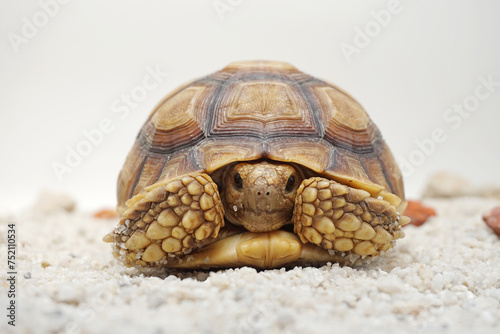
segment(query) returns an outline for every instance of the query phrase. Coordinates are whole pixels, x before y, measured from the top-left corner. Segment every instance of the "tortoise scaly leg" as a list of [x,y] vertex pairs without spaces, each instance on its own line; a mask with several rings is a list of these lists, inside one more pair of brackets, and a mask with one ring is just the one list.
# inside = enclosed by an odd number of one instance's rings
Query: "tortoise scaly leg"
[[160,182],[145,188],[145,191],[135,196],[126,202],[128,209],[124,211],[119,225],[112,233],[107,235],[103,240],[115,243],[115,256],[125,258],[127,264],[131,265],[152,266],[168,263],[168,258],[177,257],[190,253],[192,250],[215,241],[219,233],[219,229],[224,225],[224,212],[216,185],[208,174],[194,174],[165,182]]
[[354,188],[320,177],[313,177],[303,181],[297,192],[296,202],[293,217],[294,230],[299,236],[303,243],[312,243],[323,248],[343,254],[356,254],[362,256],[378,255],[381,251],[385,251],[393,247],[393,241],[404,236],[400,226],[409,223],[409,218],[399,214],[394,206],[380,197],[375,199],[366,191]]

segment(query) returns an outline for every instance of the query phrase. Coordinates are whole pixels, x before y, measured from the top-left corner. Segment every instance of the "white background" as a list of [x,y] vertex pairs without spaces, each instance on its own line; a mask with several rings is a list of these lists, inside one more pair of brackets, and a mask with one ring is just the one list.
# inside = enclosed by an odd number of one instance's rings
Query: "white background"
[[[500,183],[500,161],[498,146],[500,142],[500,86],[486,99],[455,129],[442,118],[448,109],[473,95],[481,77],[500,82],[499,1],[400,1],[400,13],[392,15],[385,27],[377,23],[372,13],[387,9],[389,1],[241,1],[237,0],[205,1],[91,1],[73,0],[52,8],[53,17],[43,14],[42,3],[53,3],[57,0],[25,1],[3,0],[0,5],[0,136],[0,209],[4,212],[12,212],[30,204],[42,188],[66,191],[75,197],[82,208],[114,206],[117,175],[135,137],[150,111],[162,97],[181,83],[217,70],[232,61],[246,59],[267,59],[288,61],[306,73],[336,83],[360,101],[381,130],[396,157],[408,158],[419,148],[415,142],[429,138],[434,128],[441,128],[446,137],[405,180],[408,197],[418,196],[428,176],[435,170],[452,170],[478,183]],[[105,118],[112,120],[113,128],[81,163],[59,182],[52,168],[53,162],[65,163],[68,147],[75,148],[85,138],[81,131],[94,129]],[[148,68],[157,67],[170,74],[122,120],[112,111],[112,104],[141,84]],[[369,44],[347,59],[341,50],[342,43],[353,45],[358,30],[368,28],[372,28]],[[14,36],[26,34],[27,21],[41,26],[20,44],[12,43]],[[229,4],[231,10],[218,13],[215,7],[218,3]]]

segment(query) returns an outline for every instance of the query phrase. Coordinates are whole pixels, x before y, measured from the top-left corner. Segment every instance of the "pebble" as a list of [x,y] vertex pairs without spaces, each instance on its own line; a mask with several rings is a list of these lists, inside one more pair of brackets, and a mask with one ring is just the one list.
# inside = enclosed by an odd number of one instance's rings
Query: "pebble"
[[483,219],[486,224],[492,229],[494,233],[500,236],[500,206],[498,206],[488,211],[483,215]]
[[[398,332],[457,333],[496,333],[500,327],[500,257],[500,244],[497,236],[484,226],[481,215],[500,205],[498,201],[469,198],[449,200],[431,200],[425,201],[439,212],[431,224],[425,224],[418,228],[411,225],[405,229],[407,237],[398,241],[397,245],[384,256],[360,267],[342,267],[334,263],[318,268],[293,268],[286,270],[258,270],[247,268],[206,271],[141,273],[136,268],[127,268],[113,258],[109,245],[100,240],[116,223],[77,212],[40,215],[36,212],[24,212],[11,218],[17,222],[19,241],[23,250],[16,263],[19,273],[31,274],[32,279],[22,279],[17,282],[22,313],[16,325],[18,332],[64,332],[72,328],[84,333],[105,332],[113,322],[113,331],[121,333],[147,332],[238,333],[324,333],[334,329],[344,333],[394,333]],[[53,264],[43,270],[39,264],[42,258]],[[0,333],[9,332],[6,322],[1,322]],[[0,235],[6,235],[6,224],[0,224]],[[69,253],[78,254],[76,258],[69,257]]]

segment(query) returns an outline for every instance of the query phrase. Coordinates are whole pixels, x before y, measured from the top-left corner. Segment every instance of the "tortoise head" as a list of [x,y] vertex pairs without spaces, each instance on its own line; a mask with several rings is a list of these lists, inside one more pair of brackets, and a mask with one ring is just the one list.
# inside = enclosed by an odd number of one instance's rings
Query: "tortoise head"
[[236,225],[240,225],[252,232],[266,232],[276,230],[291,221],[297,190],[303,178],[301,171],[289,164],[263,161],[256,162],[243,162],[230,167],[225,174],[223,185],[222,194],[227,220]]

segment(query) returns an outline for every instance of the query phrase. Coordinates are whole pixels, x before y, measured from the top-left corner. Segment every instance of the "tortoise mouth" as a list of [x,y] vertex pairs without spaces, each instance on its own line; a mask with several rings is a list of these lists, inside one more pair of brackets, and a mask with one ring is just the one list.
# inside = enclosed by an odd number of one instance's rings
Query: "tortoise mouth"
[[281,229],[267,232],[251,232],[235,226],[231,235],[205,246],[190,254],[178,259],[174,259],[168,266],[172,268],[184,268],[188,269],[199,268],[210,268],[214,267],[223,268],[249,266],[263,269],[290,266],[294,264],[310,263],[343,262],[343,258],[313,244],[303,244],[297,235],[292,232],[293,226],[285,224]]

